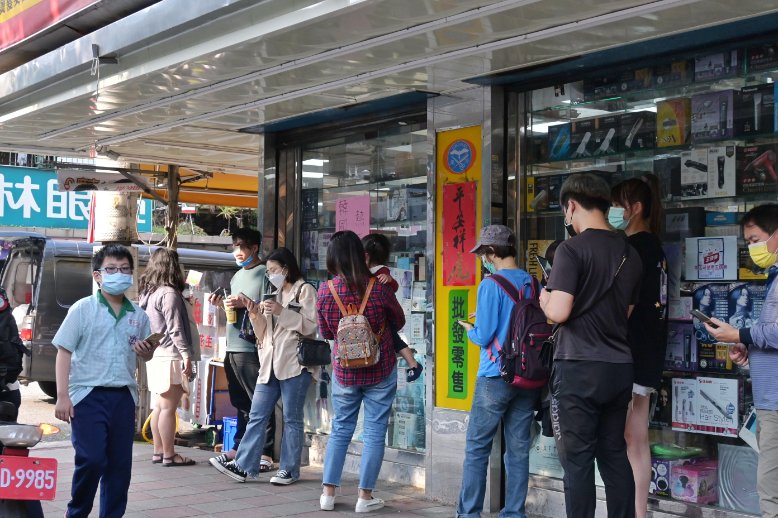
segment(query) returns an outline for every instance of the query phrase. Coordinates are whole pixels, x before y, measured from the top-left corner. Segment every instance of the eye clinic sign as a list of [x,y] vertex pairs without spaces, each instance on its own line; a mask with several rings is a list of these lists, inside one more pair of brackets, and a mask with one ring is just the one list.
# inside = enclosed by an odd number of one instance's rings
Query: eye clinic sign
[[[90,192],[86,191],[69,192],[60,188],[57,174],[51,170],[42,170],[22,167],[0,166],[0,220],[3,226],[88,229]],[[139,200],[137,220],[139,232],[152,232],[152,202],[148,200]]]

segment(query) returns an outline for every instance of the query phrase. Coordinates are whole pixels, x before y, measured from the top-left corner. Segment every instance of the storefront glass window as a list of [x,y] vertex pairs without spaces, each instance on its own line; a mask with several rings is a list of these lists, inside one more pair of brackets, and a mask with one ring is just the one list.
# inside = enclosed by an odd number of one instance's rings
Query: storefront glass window
[[[669,331],[662,383],[652,397],[650,436],[653,463],[651,493],[666,498],[753,513],[759,512],[756,490],[756,450],[751,446],[752,430],[742,429],[752,407],[749,372],[730,363],[726,345],[716,344],[689,310],[698,309],[742,328],[758,318],[765,295],[765,274],[751,262],[738,225],[742,214],[756,205],[777,199],[778,185],[774,159],[778,151],[774,79],[778,66],[774,44],[719,52],[705,56],[684,56],[655,67],[612,71],[550,88],[513,94],[527,109],[517,119],[527,122],[524,131],[520,235],[525,268],[541,277],[535,256],[544,254],[553,241],[566,239],[558,193],[563,181],[573,172],[594,172],[613,184],[649,173],[658,176],[665,210],[663,244],[669,267]],[[530,472],[553,477],[562,477],[553,439],[537,436],[531,453]]]
[[[304,147],[301,162],[302,181],[301,202],[302,206],[301,263],[306,280],[317,286],[329,278],[326,268],[326,250],[331,236],[336,230],[349,229],[361,234],[381,233],[390,238],[392,250],[388,265],[400,286],[396,295],[405,312],[407,324],[399,333],[410,347],[417,350],[416,360],[424,366],[424,312],[426,308],[426,264],[424,259],[428,228],[431,223],[426,212],[428,144],[425,117],[419,116],[352,133],[345,137],[319,141]],[[406,362],[398,358],[398,390],[390,422],[388,441],[390,447],[419,451],[425,451],[425,376],[412,383],[405,383]],[[329,384],[321,383],[312,386],[305,413],[307,432],[329,433],[331,406],[328,400]],[[354,438],[360,440],[362,427],[360,421]]]

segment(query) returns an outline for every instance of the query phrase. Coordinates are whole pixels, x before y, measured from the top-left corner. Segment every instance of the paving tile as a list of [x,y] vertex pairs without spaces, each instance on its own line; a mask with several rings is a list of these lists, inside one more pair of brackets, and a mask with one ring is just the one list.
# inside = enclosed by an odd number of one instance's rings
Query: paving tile
[[[249,509],[256,506],[243,500],[221,500],[223,501],[191,505],[190,507],[197,510],[208,513],[214,513],[221,514],[230,511],[235,511]],[[282,516],[278,514],[268,516]],[[252,511],[251,515],[254,516],[254,512]]]
[[278,513],[281,516],[289,516],[316,511],[320,510],[318,501],[314,502],[291,502],[284,504],[273,506],[265,506],[264,509],[269,511]]

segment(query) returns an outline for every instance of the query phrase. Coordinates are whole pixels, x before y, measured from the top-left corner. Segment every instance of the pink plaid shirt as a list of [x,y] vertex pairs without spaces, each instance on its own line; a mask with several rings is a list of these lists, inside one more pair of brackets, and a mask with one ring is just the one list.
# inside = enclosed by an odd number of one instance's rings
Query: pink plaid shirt
[[[396,364],[396,359],[392,337],[389,327],[390,323],[399,331],[405,324],[405,317],[401,307],[390,287],[376,282],[373,287],[364,314],[376,334],[384,327],[384,332],[381,339],[381,353],[379,363],[369,368],[348,369],[342,368],[334,359],[337,355],[338,345],[336,340],[333,353],[333,368],[337,381],[343,386],[364,385],[372,385],[383,381],[391,372]],[[342,315],[327,283],[322,283],[319,288],[317,302],[318,325],[320,333],[324,339],[335,340],[338,325]],[[349,290],[345,280],[338,276],[333,279],[336,290],[344,305],[353,304],[359,308],[361,300]]]

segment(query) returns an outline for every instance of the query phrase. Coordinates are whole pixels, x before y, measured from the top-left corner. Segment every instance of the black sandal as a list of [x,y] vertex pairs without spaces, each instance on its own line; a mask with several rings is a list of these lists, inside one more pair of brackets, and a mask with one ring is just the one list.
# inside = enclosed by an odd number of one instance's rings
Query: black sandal
[[163,454],[159,453],[153,453],[151,462],[153,463],[151,464],[159,464],[163,462]]
[[[198,464],[195,460],[188,458],[176,453],[173,457],[164,457],[162,464],[163,467],[173,467],[190,466]],[[164,462],[168,460],[170,462]]]

